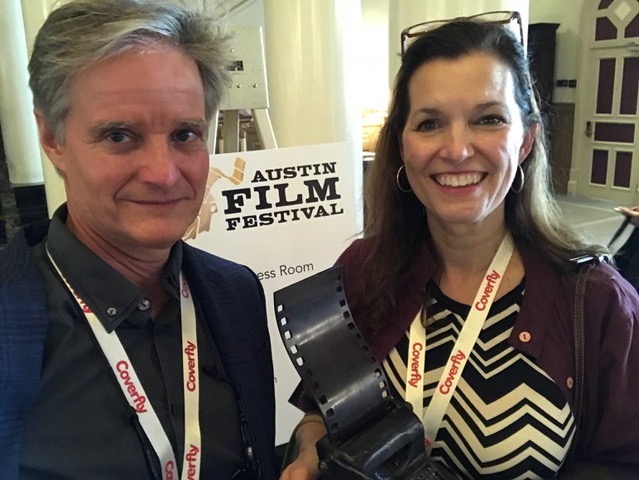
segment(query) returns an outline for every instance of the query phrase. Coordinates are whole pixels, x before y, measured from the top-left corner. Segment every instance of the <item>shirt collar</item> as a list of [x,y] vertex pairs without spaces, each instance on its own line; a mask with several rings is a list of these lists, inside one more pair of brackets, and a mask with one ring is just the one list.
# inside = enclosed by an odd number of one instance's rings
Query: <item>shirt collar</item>
[[[112,331],[136,310],[147,311],[152,305],[140,287],[128,280],[80,241],[65,225],[68,211],[65,205],[61,205],[52,217],[47,240],[47,248],[58,267],[71,286],[96,315],[108,332]],[[163,285],[172,296],[179,298],[179,277],[182,261],[182,242],[178,241],[173,247],[163,273]]]

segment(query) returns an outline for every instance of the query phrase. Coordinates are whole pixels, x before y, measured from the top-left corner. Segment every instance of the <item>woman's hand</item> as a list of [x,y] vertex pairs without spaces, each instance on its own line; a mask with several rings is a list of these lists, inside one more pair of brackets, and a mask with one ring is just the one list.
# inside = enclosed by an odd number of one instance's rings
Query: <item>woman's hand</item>
[[295,461],[290,464],[282,473],[280,480],[314,480],[319,478],[318,459],[317,452],[314,447],[312,450],[308,450],[299,454]]
[[318,420],[314,420],[308,421],[307,417],[301,421],[297,429],[295,437],[299,453],[296,459],[284,469],[279,480],[314,480],[319,478],[318,458],[316,446],[316,442],[326,434],[326,429],[320,416],[317,415]]

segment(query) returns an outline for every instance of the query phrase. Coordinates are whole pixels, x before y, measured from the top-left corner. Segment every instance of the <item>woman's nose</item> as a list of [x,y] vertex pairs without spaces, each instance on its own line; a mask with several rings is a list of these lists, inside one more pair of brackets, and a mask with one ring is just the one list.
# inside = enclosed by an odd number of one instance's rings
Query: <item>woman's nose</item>
[[475,153],[472,144],[472,132],[464,125],[453,125],[455,124],[449,126],[447,134],[443,139],[444,144],[443,145],[441,151],[442,156],[456,162],[460,162],[470,157]]

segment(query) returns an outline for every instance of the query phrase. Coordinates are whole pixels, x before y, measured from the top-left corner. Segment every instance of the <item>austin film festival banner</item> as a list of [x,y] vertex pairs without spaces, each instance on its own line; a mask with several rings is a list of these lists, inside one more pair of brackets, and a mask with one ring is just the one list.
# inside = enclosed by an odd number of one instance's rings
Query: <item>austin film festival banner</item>
[[276,324],[273,303],[273,292],[290,284],[332,266],[338,256],[353,240],[361,229],[359,202],[356,198],[354,169],[356,165],[346,143],[329,144],[212,155],[207,188],[200,215],[184,236],[187,241],[197,247],[251,268],[261,281],[265,292],[274,364],[277,413],[276,443],[281,444],[287,442],[294,427],[301,416],[301,412],[287,403],[288,399],[298,382],[299,378],[283,346]]

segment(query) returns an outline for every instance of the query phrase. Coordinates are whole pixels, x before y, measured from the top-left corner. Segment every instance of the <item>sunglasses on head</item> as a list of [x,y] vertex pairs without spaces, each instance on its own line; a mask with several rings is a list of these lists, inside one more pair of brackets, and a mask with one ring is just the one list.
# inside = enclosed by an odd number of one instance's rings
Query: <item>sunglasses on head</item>
[[410,44],[416,39],[425,33],[446,24],[454,21],[465,20],[478,21],[503,25],[508,26],[518,37],[522,45],[524,42],[522,21],[519,12],[513,11],[492,11],[474,15],[457,17],[452,19],[428,21],[416,24],[405,28],[401,33],[401,53],[403,55]]

